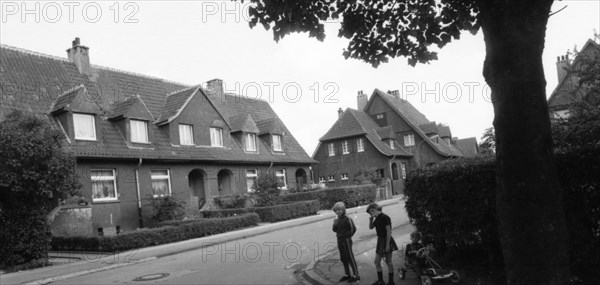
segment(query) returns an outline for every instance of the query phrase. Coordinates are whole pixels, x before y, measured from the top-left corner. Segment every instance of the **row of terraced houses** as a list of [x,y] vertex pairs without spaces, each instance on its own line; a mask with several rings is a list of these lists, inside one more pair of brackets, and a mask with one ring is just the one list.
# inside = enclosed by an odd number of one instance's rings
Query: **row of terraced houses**
[[407,172],[418,167],[451,158],[476,155],[478,151],[476,138],[460,139],[453,137],[449,127],[429,120],[395,91],[385,92],[375,89],[370,96],[362,92],[357,93],[357,109],[338,110],[339,118],[320,139],[318,147],[312,157],[307,154],[267,102],[240,100],[240,96],[224,92],[222,80],[210,80],[204,85],[191,86],[153,77],[90,64],[89,48],[82,45],[77,37],[67,51],[67,58],[52,56],[3,45],[0,51],[1,96],[0,119],[15,110],[32,112],[43,116],[66,135],[66,146],[76,157],[82,195],[90,201],[93,235],[111,235],[144,227],[152,223],[148,199],[171,194],[185,201],[191,214],[209,206],[214,197],[251,191],[259,173],[270,173],[278,179],[281,189],[292,192],[314,183],[336,186],[355,183],[354,178],[364,168],[374,168],[380,176],[389,180],[394,194],[402,193]]

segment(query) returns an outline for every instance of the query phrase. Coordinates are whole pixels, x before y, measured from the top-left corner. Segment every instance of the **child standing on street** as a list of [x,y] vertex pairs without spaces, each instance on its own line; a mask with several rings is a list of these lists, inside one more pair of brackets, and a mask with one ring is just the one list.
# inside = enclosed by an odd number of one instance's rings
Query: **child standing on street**
[[367,212],[370,216],[369,221],[369,228],[371,229],[375,228],[378,237],[377,241],[375,258],[374,262],[376,267],[378,279],[373,285],[381,285],[385,284],[383,280],[383,275],[381,263],[382,256],[387,264],[389,279],[387,285],[394,285],[393,276],[394,274],[392,260],[392,252],[398,249],[398,248],[394,240],[391,235],[391,218],[382,212],[382,208],[376,203],[371,203],[367,208]]
[[[358,273],[357,266],[352,249],[352,237],[356,231],[356,228],[351,218],[347,217],[344,202],[337,202],[332,209],[337,216],[333,224],[333,230],[336,234],[339,253],[340,255],[340,259],[344,267],[345,275],[340,280],[340,282],[346,281],[350,282],[354,282],[361,279]],[[352,268],[352,276],[350,273],[350,268]]]

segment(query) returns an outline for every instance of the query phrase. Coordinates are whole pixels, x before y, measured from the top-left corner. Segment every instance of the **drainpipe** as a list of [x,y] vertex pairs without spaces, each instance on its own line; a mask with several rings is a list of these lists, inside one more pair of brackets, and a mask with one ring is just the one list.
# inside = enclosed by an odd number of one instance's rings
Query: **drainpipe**
[[142,210],[141,197],[139,182],[139,169],[142,163],[142,158],[139,158],[139,163],[138,161],[137,167],[135,171],[135,178],[137,195],[138,209],[138,216],[140,228],[144,228],[143,227]]

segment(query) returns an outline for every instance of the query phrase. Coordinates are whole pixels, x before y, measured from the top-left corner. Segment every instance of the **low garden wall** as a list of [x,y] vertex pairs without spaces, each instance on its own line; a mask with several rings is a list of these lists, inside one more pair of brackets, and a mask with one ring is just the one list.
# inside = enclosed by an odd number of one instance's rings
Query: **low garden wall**
[[115,236],[105,237],[53,237],[51,244],[52,250],[68,251],[88,251],[115,252],[169,243],[212,235],[247,227],[256,226],[259,221],[259,216],[254,213],[245,213],[245,214],[232,217],[217,219],[205,219],[181,221],[161,222],[162,227],[155,228],[143,229],[135,231],[122,233]]
[[206,218],[215,218],[228,217],[245,214],[246,213],[257,213],[261,221],[266,222],[276,222],[316,214],[320,207],[319,201],[315,200],[311,200],[309,201],[298,201],[264,207],[257,207],[234,209],[210,210],[201,211],[200,213]]
[[293,193],[281,196],[282,201],[287,202],[309,200],[317,200],[321,202],[320,209],[331,209],[336,202],[344,202],[347,208],[354,207],[361,205],[365,205],[373,202],[376,200],[377,192],[377,187],[373,184],[365,184],[363,185],[345,186],[307,192]]

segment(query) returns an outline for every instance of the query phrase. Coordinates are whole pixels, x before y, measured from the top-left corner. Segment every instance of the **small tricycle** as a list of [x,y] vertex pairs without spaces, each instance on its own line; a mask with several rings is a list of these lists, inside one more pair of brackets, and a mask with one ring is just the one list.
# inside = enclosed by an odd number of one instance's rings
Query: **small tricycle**
[[[417,258],[420,259],[421,269],[421,281],[422,285],[429,285],[433,284],[433,281],[442,280],[449,280],[453,283],[459,283],[461,279],[459,273],[455,270],[449,270],[445,269],[440,265],[436,261],[430,257],[430,253],[431,249],[428,247],[424,247],[419,249],[416,253]],[[408,258],[404,255],[405,266],[399,269],[399,274],[401,279],[405,279],[407,270],[416,271],[415,265],[409,262]]]

